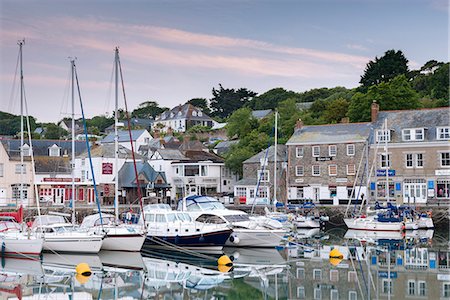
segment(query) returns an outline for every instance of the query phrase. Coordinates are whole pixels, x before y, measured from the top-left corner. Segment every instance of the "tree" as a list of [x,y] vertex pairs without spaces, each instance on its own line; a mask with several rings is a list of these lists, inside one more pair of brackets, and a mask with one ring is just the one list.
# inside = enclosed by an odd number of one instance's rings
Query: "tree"
[[249,148],[251,147],[244,147],[239,145],[240,143],[236,144],[238,145],[233,145],[230,150],[231,151],[228,151],[225,157],[225,164],[227,168],[236,173],[241,177],[242,177],[243,171],[242,166],[243,168],[242,162],[254,155],[254,152]]
[[242,107],[249,102],[251,98],[257,95],[257,93],[250,91],[245,88],[241,88],[237,90],[233,89],[224,89],[220,83],[217,91],[214,87],[212,90],[213,97],[210,101],[210,105],[212,112],[212,116],[216,116],[221,118],[225,118],[229,116],[236,110]]
[[268,91],[260,95],[253,98],[249,101],[248,106],[254,110],[275,109],[279,103],[287,99],[299,99],[299,94],[292,91],[288,91],[280,87],[279,88],[275,88]]
[[60,139],[68,135],[68,132],[62,128],[57,125],[52,123],[47,123],[49,124],[46,124],[45,138],[48,139]]
[[209,115],[211,112],[208,106],[208,102],[207,99],[203,98],[194,98],[186,102],[189,104],[193,105],[193,106],[201,109],[205,114]]
[[375,57],[375,61],[370,61],[366,66],[364,73],[361,77],[360,83],[363,87],[363,91],[367,91],[368,88],[374,85],[377,85],[383,82],[387,82],[391,80],[399,75],[407,75],[409,71],[408,70],[408,61],[400,50],[397,51],[393,50],[387,50],[382,58]]
[[349,105],[349,101],[346,99],[342,98],[338,98],[334,100],[333,100],[326,105],[326,109],[323,113],[323,117],[326,123],[337,123],[341,121],[347,114]]
[[[21,117],[17,115],[15,115],[0,111],[0,135],[11,135],[11,136],[20,134],[20,130],[21,130],[20,126],[21,122]],[[34,117],[30,116],[29,118],[30,122],[30,131],[32,132],[35,130],[36,126],[36,120]],[[24,116],[24,129],[23,127],[24,133],[28,131],[27,125],[26,116]]]
[[169,109],[165,107],[159,107],[159,103],[152,101],[147,101],[140,104],[139,104],[138,108],[132,111],[131,116],[132,117],[139,118],[143,118],[147,119],[151,118],[155,118],[163,112]]
[[359,92],[354,95],[349,106],[348,115],[352,122],[366,121],[370,121],[370,109],[372,101],[375,100],[379,105],[381,110],[392,110],[413,109],[418,108],[421,106],[418,93],[413,89],[407,79],[405,75],[400,75],[387,83],[383,82],[377,85],[370,87],[367,93],[361,93]]
[[86,122],[87,126],[89,129],[89,133],[93,133],[90,130],[90,128],[94,128],[95,127],[98,133],[103,132],[104,132],[106,128],[114,124],[114,118],[109,118],[103,115],[99,116],[95,116],[91,119],[87,119]]
[[227,130],[227,136],[231,138],[236,135],[239,139],[243,137],[249,133],[258,126],[257,120],[253,117],[250,108],[240,108],[233,113],[228,120],[226,128]]
[[278,121],[279,135],[278,133],[279,139],[279,143],[284,144],[290,137],[293,134],[295,125],[298,119],[302,117],[302,112],[297,108],[296,103],[294,98],[291,98],[284,101],[280,102],[278,109],[279,117]]

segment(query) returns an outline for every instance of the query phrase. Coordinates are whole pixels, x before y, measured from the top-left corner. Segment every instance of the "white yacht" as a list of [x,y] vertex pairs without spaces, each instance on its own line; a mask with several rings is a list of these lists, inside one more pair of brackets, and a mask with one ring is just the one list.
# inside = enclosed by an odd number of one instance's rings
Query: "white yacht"
[[106,214],[97,214],[86,216],[80,226],[80,229],[92,233],[99,235],[104,235],[104,238],[101,249],[103,250],[126,251],[136,252],[141,250],[146,238],[146,233],[142,225],[126,224],[117,222],[115,216],[110,214]]
[[[279,245],[287,230],[282,228],[282,224],[278,222],[277,226],[274,225],[275,220],[271,219],[269,223],[258,217],[253,219],[246,213],[242,211],[228,209],[219,201],[213,197],[203,196],[189,196],[179,202],[178,206],[178,210],[187,212],[194,220],[207,224],[228,225],[233,229],[233,233],[227,241],[225,246],[252,247],[274,247]],[[279,227],[276,229],[273,227]]]
[[2,252],[6,256],[38,256],[41,254],[43,247],[43,238],[38,237],[34,234],[28,228],[22,231],[22,228],[18,223],[10,221],[2,221],[0,224],[0,240],[2,247]]
[[31,228],[33,233],[44,239],[43,249],[48,251],[61,252],[86,253],[98,253],[101,248],[104,236],[85,231],[80,231],[78,228],[67,222],[63,216],[53,215],[43,215],[35,218]]
[[[169,247],[201,248],[203,250],[213,250],[222,249],[225,243],[232,233],[232,229],[224,224],[217,226],[217,224],[206,224],[194,221],[188,213],[173,211],[168,204],[152,204],[144,207],[145,223],[147,231],[147,244],[154,246]],[[140,222],[142,224],[142,216]]]

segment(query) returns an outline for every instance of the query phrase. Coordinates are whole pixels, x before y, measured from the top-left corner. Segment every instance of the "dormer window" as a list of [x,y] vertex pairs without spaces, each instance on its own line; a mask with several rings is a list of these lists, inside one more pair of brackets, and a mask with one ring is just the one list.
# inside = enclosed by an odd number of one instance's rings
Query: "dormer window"
[[424,139],[424,128],[417,128],[413,129],[403,129],[402,132],[402,140],[405,141],[423,141]]
[[436,139],[439,140],[449,140],[450,138],[450,127],[437,127],[436,130]]
[[172,113],[174,112],[170,113],[170,117],[173,118],[174,117],[174,113]]
[[178,113],[178,116],[181,116],[182,114],[182,112],[180,110]]
[[59,157],[60,155],[60,147],[59,147],[55,144],[52,145],[52,146],[48,148],[49,150],[49,156],[54,157]]
[[197,114],[200,118],[202,116],[202,112],[200,111],[199,110]]
[[197,116],[197,111],[193,110],[192,112],[192,116]]
[[376,141],[379,142],[389,142],[391,141],[391,137],[390,130],[384,130],[380,129],[376,131]]
[[24,144],[22,147],[23,156],[31,156],[30,146],[28,144]]

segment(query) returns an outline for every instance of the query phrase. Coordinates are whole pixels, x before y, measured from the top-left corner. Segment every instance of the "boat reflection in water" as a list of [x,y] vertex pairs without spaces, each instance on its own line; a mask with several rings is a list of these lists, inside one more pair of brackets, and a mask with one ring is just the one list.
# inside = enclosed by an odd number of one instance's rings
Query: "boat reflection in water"
[[[45,253],[40,260],[30,260],[5,258],[1,261],[0,276],[0,299],[7,299],[184,299],[221,299],[226,298],[259,299],[409,299],[413,297],[423,299],[450,299],[450,293],[450,252],[445,234],[427,230],[404,235],[393,232],[330,231],[325,233],[299,234],[286,247],[274,248],[224,248],[223,252],[209,253],[167,251],[163,252],[153,250],[137,253],[107,251],[92,255],[57,254]],[[74,270],[80,261],[88,263],[92,272],[91,276],[83,278]],[[233,260],[233,267],[217,267],[217,258],[224,253]],[[342,256],[330,259],[331,249],[338,249]]]

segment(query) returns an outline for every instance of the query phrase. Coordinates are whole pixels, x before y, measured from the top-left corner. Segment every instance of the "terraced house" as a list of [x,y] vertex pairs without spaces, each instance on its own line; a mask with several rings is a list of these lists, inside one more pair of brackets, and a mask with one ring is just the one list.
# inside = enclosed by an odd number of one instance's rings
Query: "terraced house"
[[[372,161],[376,161],[376,171],[370,183],[370,196],[375,199],[386,199],[386,181],[389,187],[389,198],[394,199],[399,203],[437,203],[448,204],[450,199],[450,121],[448,107],[429,109],[390,111],[378,111],[378,106],[374,103],[372,107],[372,116],[374,120],[374,141],[371,146]],[[387,127],[382,126],[387,123]]]
[[[349,198],[356,199],[361,199],[366,192],[366,172],[364,168],[367,158],[368,144],[371,131],[371,123],[345,123],[326,125],[306,126],[299,120],[296,125],[294,133],[286,144],[288,149],[288,160],[287,181],[288,199],[291,203],[294,200],[312,200],[317,203],[328,204],[346,204]],[[354,191],[352,196],[352,188]]]

